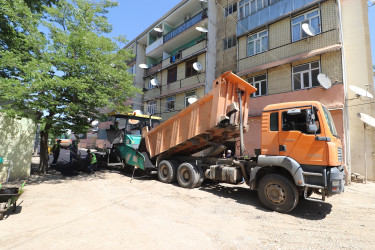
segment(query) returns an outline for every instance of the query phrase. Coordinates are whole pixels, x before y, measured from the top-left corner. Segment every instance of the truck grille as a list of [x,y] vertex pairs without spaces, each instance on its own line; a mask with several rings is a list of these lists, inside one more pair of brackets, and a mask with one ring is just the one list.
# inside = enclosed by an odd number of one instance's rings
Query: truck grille
[[342,148],[339,147],[337,148],[338,152],[338,161],[341,162],[343,161],[343,155]]

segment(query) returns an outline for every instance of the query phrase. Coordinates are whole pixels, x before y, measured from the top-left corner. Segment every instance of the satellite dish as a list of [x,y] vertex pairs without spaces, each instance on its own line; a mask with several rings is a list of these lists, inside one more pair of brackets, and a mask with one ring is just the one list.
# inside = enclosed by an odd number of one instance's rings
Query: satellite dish
[[151,85],[156,86],[160,85],[159,84],[158,80],[156,78],[152,78],[154,79],[151,79],[150,83],[151,81]]
[[194,97],[189,97],[188,99],[188,103],[191,104],[192,104],[198,100],[197,97],[193,96]]
[[357,114],[360,120],[364,123],[370,126],[375,127],[375,118],[372,117],[366,114],[362,113],[359,113]]
[[139,67],[143,69],[148,69],[148,65],[144,64],[139,64]]
[[202,66],[199,62],[195,62],[194,64],[193,62],[193,68],[197,71],[199,72],[202,71],[203,67]]
[[205,28],[201,27],[196,27],[196,31],[197,30],[203,33],[207,33],[209,31]]
[[303,31],[308,35],[311,36],[315,36],[316,31],[315,30],[311,25],[307,23],[303,23],[302,26]]
[[325,74],[320,73],[317,77],[318,81],[323,88],[325,89],[329,89],[332,85],[331,81],[328,76],[325,75]]
[[[129,121],[129,123],[134,125],[139,123],[139,120],[129,119],[128,123]],[[132,114],[137,115],[135,114],[139,115],[143,115],[142,114],[141,110],[136,110],[132,112],[134,113]]]
[[154,28],[154,31],[161,33],[163,32],[163,29],[162,29],[158,27]]
[[91,124],[94,126],[97,126],[99,122],[98,120],[94,120]]
[[350,89],[359,96],[367,97],[369,98],[373,98],[373,95],[366,90],[363,89],[359,87],[351,85],[352,86],[349,86]]

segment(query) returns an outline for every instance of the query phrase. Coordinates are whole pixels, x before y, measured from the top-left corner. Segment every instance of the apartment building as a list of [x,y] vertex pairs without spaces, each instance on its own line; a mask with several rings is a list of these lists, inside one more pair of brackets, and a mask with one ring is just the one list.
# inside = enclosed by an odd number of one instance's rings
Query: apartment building
[[186,1],[181,2],[144,31],[126,46],[127,49],[132,49],[136,56],[134,61],[128,64],[135,75],[134,85],[143,90],[143,94],[136,97],[131,100],[134,110],[141,110],[144,114],[148,114],[160,116],[165,120],[172,116],[209,91],[211,86],[206,85],[214,80],[215,74],[215,44],[210,46],[210,41],[215,42],[216,27],[209,21],[210,11],[209,4],[201,1]]
[[[375,134],[369,129],[365,129],[364,125],[357,117],[357,113],[362,112],[373,113],[375,109],[371,103],[363,98],[358,98],[349,90],[348,86],[352,85],[367,89],[373,93],[373,87],[371,79],[371,54],[366,1],[354,0],[242,0],[237,2],[237,74],[259,89],[252,97],[250,103],[249,124],[251,128],[245,144],[249,152],[260,146],[261,112],[266,105],[281,102],[309,100],[317,100],[321,102],[330,110],[336,125],[337,133],[343,142],[346,164],[349,172],[359,172],[372,180],[375,176],[374,158]],[[322,87],[316,77],[321,73],[325,74],[332,82],[332,86],[328,90]],[[313,31],[313,35],[308,35],[302,28],[303,23],[308,23]],[[364,133],[367,139],[364,145]]]
[[[134,84],[145,92],[132,100],[133,109],[139,109],[145,113],[161,116],[164,121],[188,105],[190,98],[199,98],[211,90],[213,80],[225,71],[231,70],[255,86],[259,90],[252,97],[250,102],[249,125],[251,129],[245,137],[245,145],[248,153],[252,155],[255,149],[260,147],[261,112],[266,105],[281,102],[309,100],[317,100],[323,103],[331,112],[335,122],[338,136],[342,139],[345,161],[348,172],[359,172],[371,179],[375,179],[375,133],[358,119],[357,113],[363,112],[374,116],[375,108],[371,100],[362,97],[358,98],[348,87],[352,85],[366,89],[373,94],[371,55],[366,1],[358,0],[209,0],[183,0],[128,44],[126,48],[132,48],[136,56],[134,61],[129,63],[135,76]],[[323,88],[318,81],[316,76],[321,73],[325,74],[333,85],[328,89]],[[303,23],[308,23],[313,33],[309,35],[302,28]],[[203,67],[197,72],[193,66],[197,62]]]

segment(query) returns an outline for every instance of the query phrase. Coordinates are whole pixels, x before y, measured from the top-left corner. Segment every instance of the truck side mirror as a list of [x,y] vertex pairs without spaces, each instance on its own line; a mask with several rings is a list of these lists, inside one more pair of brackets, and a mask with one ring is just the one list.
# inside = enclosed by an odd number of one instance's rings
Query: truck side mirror
[[315,133],[319,130],[318,129],[316,124],[308,124],[307,127],[307,131],[310,133]]
[[318,128],[316,124],[315,123],[315,115],[312,109],[307,109],[306,112],[306,118],[307,132],[310,133],[316,133],[318,130]]

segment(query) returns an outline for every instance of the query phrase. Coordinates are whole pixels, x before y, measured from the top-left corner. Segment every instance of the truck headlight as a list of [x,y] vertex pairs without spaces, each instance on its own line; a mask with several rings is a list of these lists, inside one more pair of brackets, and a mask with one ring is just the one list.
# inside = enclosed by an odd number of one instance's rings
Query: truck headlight
[[340,180],[332,180],[332,187],[336,187],[340,186]]

